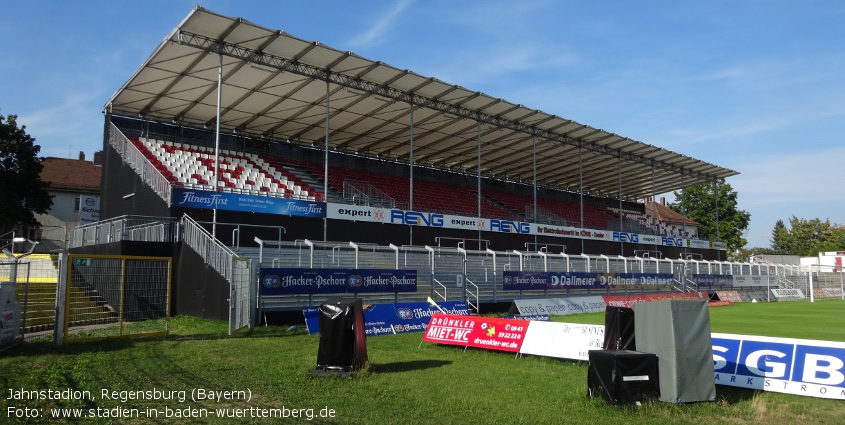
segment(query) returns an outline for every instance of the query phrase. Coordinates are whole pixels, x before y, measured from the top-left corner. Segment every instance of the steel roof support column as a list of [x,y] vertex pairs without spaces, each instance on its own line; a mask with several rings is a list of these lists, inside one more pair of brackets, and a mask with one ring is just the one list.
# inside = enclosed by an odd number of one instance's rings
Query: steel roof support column
[[[479,120],[477,123],[477,204],[478,222],[480,222],[482,216],[481,205],[482,200],[481,199],[481,123]],[[481,229],[479,226],[478,231],[478,250],[481,250]]]
[[[580,218],[580,228],[584,230],[584,218],[583,195],[583,174],[582,151],[582,146],[579,141],[578,155],[579,175],[579,196]],[[581,235],[581,254],[584,255],[584,239]]]
[[[719,184],[719,180],[714,180],[715,201],[715,205],[716,233],[716,237],[717,241],[721,242],[720,232],[719,213],[719,199],[720,193]],[[716,251],[718,260],[722,261],[721,260],[721,252],[717,249]]]
[[[324,166],[324,201],[328,202],[328,189],[329,167],[328,160],[329,148],[330,116],[330,81],[327,77],[326,82],[326,109],[325,132],[325,143]],[[327,217],[323,217],[324,227],[323,225],[324,234],[323,241],[327,241]]]
[[[683,251],[685,255],[688,253],[686,239],[686,201],[682,205],[682,214],[683,220],[682,233],[682,237],[684,240],[684,249]],[[683,196],[686,187],[685,184],[685,175],[683,174],[681,176],[682,184],[682,188],[681,190]]]
[[[218,70],[216,115],[215,146],[214,169],[214,192],[218,191],[219,179],[219,156],[220,136],[221,124],[220,126],[221,115],[222,89],[223,51],[221,49],[218,54],[219,58]],[[217,215],[217,204],[215,201],[213,210],[212,233],[212,237],[216,239]]]
[[[533,183],[533,223],[539,223],[538,218],[537,186],[537,169],[536,146],[536,134],[534,134],[532,138],[532,161]],[[535,245],[538,244],[538,236],[536,233],[534,236],[534,241]]]
[[[622,158],[620,155],[618,158],[618,181],[619,215],[619,231],[620,233],[624,231],[623,224],[622,186]],[[620,255],[624,255],[624,243],[623,239],[620,234]]]
[[662,233],[660,232],[659,221],[656,206],[656,202],[655,173],[655,169],[653,165],[651,171],[652,183],[652,199],[653,219],[655,223],[656,233],[662,236]]
[[[409,202],[408,209],[413,212],[413,197],[414,193],[413,189],[414,167],[414,108],[413,99],[410,103],[410,141],[409,164]],[[409,245],[413,245],[413,225],[409,225]]]

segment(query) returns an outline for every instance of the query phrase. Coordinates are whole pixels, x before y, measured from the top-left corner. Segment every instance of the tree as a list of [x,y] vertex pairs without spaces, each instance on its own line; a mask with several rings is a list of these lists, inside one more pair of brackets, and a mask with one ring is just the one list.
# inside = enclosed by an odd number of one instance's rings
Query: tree
[[789,220],[789,230],[780,219],[773,232],[772,247],[777,249],[784,254],[803,256],[817,256],[820,252],[845,250],[845,226],[831,225],[828,219],[823,221],[818,218],[807,220],[792,216]]
[[18,227],[37,228],[41,225],[35,218],[35,214],[46,214],[52,205],[52,198],[47,191],[49,184],[41,181],[40,174],[42,169],[41,160],[38,156],[41,147],[35,144],[35,139],[28,135],[25,130],[25,126],[18,128],[16,115],[10,115],[6,117],[0,114],[0,201],[0,230],[4,233]]
[[789,237],[789,231],[786,227],[783,220],[778,220],[775,225],[772,231],[771,248],[775,253],[787,253],[787,250],[785,246]]
[[680,192],[674,192],[676,203],[670,203],[669,207],[675,211],[685,214],[688,218],[700,224],[698,228],[699,236],[713,240],[722,240],[727,246],[728,252],[732,252],[744,246],[747,242],[742,236],[748,226],[750,219],[750,213],[737,209],[737,195],[729,184],[711,182],[688,187]]

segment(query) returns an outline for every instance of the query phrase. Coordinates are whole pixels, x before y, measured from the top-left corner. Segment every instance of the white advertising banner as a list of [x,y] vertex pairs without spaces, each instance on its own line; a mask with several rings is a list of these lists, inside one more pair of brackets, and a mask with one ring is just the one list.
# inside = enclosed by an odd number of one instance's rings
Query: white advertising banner
[[806,298],[803,292],[799,289],[771,289],[772,294],[779,300],[793,300],[804,299]]
[[526,299],[514,300],[513,303],[520,315],[546,314],[551,315],[565,315],[598,312],[604,312],[606,308],[606,304],[604,300],[601,296],[586,296],[582,297],[559,298],[543,299]]
[[733,275],[733,287],[766,287],[771,284],[775,284],[771,278],[767,275]]
[[604,326],[553,322],[542,322],[532,321],[527,330],[519,353],[541,356],[585,361],[589,361],[588,350],[601,350],[604,342]]
[[490,232],[563,237],[592,240],[615,241],[648,245],[655,245],[717,249],[725,249],[723,244],[706,241],[675,238],[607,230],[588,229],[515,221],[461,216],[445,214],[410,211],[392,208],[383,208],[342,204],[326,203],[326,217],[332,219],[367,222],[453,229],[492,231]]
[[92,223],[100,221],[100,197],[96,195],[80,195],[80,201],[79,214],[80,224]]
[[845,400],[845,343],[838,342],[712,333],[715,380],[715,384],[806,396]]

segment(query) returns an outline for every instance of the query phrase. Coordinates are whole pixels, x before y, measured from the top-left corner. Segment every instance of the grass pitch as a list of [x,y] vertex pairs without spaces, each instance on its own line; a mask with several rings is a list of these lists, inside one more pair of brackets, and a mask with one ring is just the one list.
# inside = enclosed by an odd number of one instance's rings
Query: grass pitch
[[[761,424],[784,423],[842,424],[845,413],[845,402],[717,386],[717,402],[678,405],[653,401],[638,407],[617,408],[599,399],[586,398],[587,363],[526,356],[518,359],[510,354],[421,343],[421,332],[368,338],[369,367],[350,378],[311,377],[306,373],[314,367],[320,337],[284,327],[263,327],[231,337],[225,336],[227,323],[177,316],[169,336],[72,343],[59,350],[47,344],[29,343],[0,353],[0,423],[102,424],[205,423],[461,424]],[[710,309],[712,332],[845,341],[845,302],[832,300],[813,303],[742,303]],[[563,322],[602,324],[605,317],[601,313],[554,317]],[[46,398],[49,389],[59,393],[70,388],[88,397]],[[21,399],[22,390],[32,397]]]

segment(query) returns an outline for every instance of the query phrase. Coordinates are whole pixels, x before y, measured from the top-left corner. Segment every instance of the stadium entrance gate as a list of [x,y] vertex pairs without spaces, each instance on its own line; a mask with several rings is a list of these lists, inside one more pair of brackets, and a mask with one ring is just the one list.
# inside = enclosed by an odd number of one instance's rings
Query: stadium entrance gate
[[22,255],[0,255],[0,352],[26,340],[52,340],[55,323],[56,296],[58,276],[56,264],[58,257],[46,254],[28,254]]
[[170,316],[172,259],[168,257],[155,257],[112,255],[67,254],[67,261],[61,262],[58,309],[57,318],[63,322],[58,327],[56,344],[115,337],[165,334],[169,332]]

